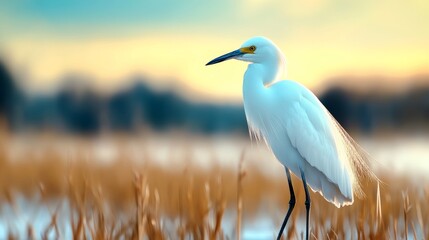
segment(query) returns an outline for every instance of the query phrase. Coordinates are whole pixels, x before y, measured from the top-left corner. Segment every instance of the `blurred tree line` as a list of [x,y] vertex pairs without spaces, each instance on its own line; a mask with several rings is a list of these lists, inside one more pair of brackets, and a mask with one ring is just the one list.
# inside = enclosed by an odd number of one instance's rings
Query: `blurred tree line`
[[[107,96],[100,95],[91,88],[81,84],[73,84],[80,81],[79,76],[69,76],[68,83],[58,92],[52,95],[43,95],[35,96],[26,94],[19,88],[3,62],[0,61],[0,115],[7,120],[11,129],[18,131],[37,131],[49,129],[81,134],[94,134],[103,130],[133,132],[142,126],[148,126],[158,131],[162,131],[180,128],[192,132],[209,134],[227,132],[234,132],[247,133],[247,126],[244,111],[242,105],[236,105],[197,103],[189,101],[172,91],[156,91],[144,84],[142,79],[133,79],[134,85]],[[320,96],[322,102],[339,122],[347,129],[352,129],[370,133],[377,129],[384,129],[391,130],[401,128],[428,126],[429,120],[429,88],[415,88],[401,95],[390,96],[358,95],[338,87],[330,89]]]
[[58,130],[82,134],[93,134],[103,130],[107,130],[133,132],[142,126],[148,126],[158,131],[162,131],[180,128],[189,131],[198,133],[245,132],[247,128],[244,112],[242,106],[210,103],[197,103],[186,100],[173,91],[166,91],[162,92],[156,91],[144,84],[142,79],[132,79],[134,85],[116,92],[108,96],[101,95],[86,85],[78,75],[67,76],[63,88],[53,95],[39,95],[25,94],[16,84],[4,63],[0,61],[0,114],[7,119],[10,128],[16,131]]

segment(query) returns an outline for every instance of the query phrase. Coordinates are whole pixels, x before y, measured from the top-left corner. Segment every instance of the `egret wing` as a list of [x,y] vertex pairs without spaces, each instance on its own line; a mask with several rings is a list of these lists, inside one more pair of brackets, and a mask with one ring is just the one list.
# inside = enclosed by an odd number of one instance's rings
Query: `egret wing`
[[335,121],[313,93],[302,87],[299,96],[290,102],[288,102],[286,121],[286,131],[291,143],[306,162],[324,174],[329,181],[337,185],[342,194],[348,198],[353,200],[353,190],[354,176],[349,161],[342,134],[335,125]]

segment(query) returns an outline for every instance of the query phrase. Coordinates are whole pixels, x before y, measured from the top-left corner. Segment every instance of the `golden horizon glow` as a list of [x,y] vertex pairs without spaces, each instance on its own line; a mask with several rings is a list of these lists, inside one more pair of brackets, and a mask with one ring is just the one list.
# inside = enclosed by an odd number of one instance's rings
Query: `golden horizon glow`
[[[233,60],[214,66],[203,66],[207,61],[240,46],[240,42],[231,39],[220,41],[209,36],[192,37],[175,35],[170,36],[166,35],[155,37],[141,37],[114,39],[100,39],[88,41],[56,41],[51,39],[47,45],[45,40],[16,41],[8,47],[14,61],[18,65],[27,64],[27,73],[31,81],[30,85],[41,87],[50,85],[61,79],[68,73],[80,73],[94,78],[96,87],[114,87],[120,85],[125,77],[135,74],[139,74],[153,78],[154,84],[170,84],[175,81],[180,85],[184,85],[198,93],[212,98],[240,100],[242,79],[247,64],[237,62]],[[287,79],[299,81],[311,88],[316,89],[328,79],[340,75],[351,74],[364,75],[381,74],[387,77],[396,76],[405,76],[421,73],[429,68],[429,55],[421,50],[424,46],[384,47],[373,49],[352,48],[344,44],[332,44],[321,47],[310,43],[306,44],[301,42],[290,42],[286,39],[277,43],[286,55],[287,63]],[[174,44],[170,41],[175,38]]]

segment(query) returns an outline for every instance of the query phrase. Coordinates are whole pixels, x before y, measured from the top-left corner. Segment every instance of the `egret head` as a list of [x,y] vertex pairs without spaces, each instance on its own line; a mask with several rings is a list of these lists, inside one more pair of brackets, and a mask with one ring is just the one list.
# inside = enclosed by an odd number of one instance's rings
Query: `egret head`
[[253,37],[248,40],[238,49],[223,55],[214,59],[205,65],[210,65],[222,62],[231,59],[235,59],[248,62],[255,63],[262,63],[266,62],[273,63],[283,63],[283,57],[280,50],[278,48],[272,41],[264,37]]

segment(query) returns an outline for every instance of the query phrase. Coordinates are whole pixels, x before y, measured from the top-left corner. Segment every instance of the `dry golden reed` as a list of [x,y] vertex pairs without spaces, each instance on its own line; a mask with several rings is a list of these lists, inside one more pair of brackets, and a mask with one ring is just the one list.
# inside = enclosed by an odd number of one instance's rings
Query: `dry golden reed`
[[[218,166],[208,169],[202,169],[191,164],[171,170],[149,161],[138,163],[127,158],[125,153],[119,154],[117,159],[108,163],[100,163],[87,158],[83,151],[75,153],[72,159],[68,159],[52,150],[47,150],[36,155],[33,153],[23,154],[26,158],[10,162],[6,149],[8,145],[8,136],[3,132],[0,141],[0,203],[16,208],[16,194],[35,199],[31,196],[39,196],[40,200],[34,204],[47,204],[52,199],[66,199],[70,212],[70,227],[74,239],[232,239],[221,229],[226,211],[232,211],[237,214],[234,239],[242,239],[241,231],[245,228],[243,218],[252,218],[257,211],[266,204],[266,199],[272,199],[280,216],[287,211],[289,199],[286,178],[278,178],[265,175],[256,166],[246,163],[244,157],[237,159],[236,168]],[[353,205],[339,209],[328,203],[318,194],[312,193],[311,239],[429,239],[429,187],[428,182],[413,183],[413,179],[377,173],[384,183],[370,182],[363,183],[366,197],[362,199],[357,199]],[[59,238],[64,235],[58,225],[60,217],[59,206],[52,212],[50,221],[42,233],[35,233],[33,226],[28,225],[26,233],[9,232],[9,239],[47,239],[51,234]],[[297,205],[282,239],[301,239],[304,235],[299,227],[304,208],[304,194],[301,187],[296,187]],[[276,216],[272,219],[280,226],[282,219]],[[294,184],[301,184],[299,179],[293,177]],[[278,228],[275,228],[272,235],[274,240]],[[88,139],[80,139],[83,147]],[[170,219],[171,226],[166,224],[166,219]]]

